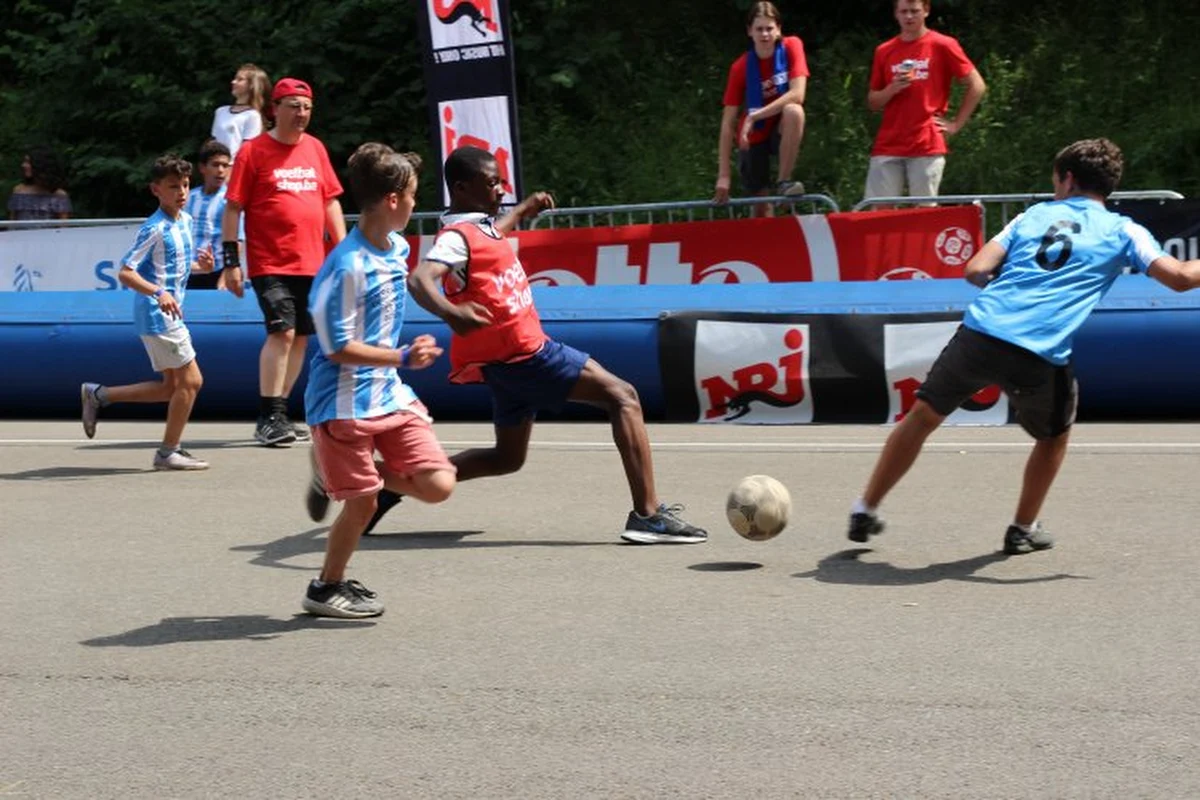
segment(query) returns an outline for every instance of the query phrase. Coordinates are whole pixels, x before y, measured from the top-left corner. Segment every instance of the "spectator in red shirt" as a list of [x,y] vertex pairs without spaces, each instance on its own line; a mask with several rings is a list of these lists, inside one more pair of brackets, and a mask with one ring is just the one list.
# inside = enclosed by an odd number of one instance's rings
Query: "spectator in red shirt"
[[[311,284],[325,257],[324,237],[328,233],[335,245],[347,235],[339,197],[343,190],[322,142],[305,132],[313,111],[313,92],[306,82],[286,77],[277,82],[272,92],[275,126],[265,134],[243,143],[230,177],[222,226],[223,250],[226,270],[240,267],[238,247],[239,216],[243,211],[249,276],[264,316],[267,334],[259,359],[260,409],[254,437],[264,446],[278,446],[309,438],[307,427],[292,424],[287,415],[287,398],[302,369],[307,349],[307,337],[315,331],[308,304]],[[227,284],[241,295],[241,274],[229,274]]]
[[[957,133],[966,125],[986,91],[986,84],[956,39],[929,29],[926,25],[931,0],[895,0],[894,14],[900,28],[900,34],[878,46],[874,55],[867,104],[872,111],[882,111],[883,118],[872,150],[864,197],[902,196],[906,182],[909,196],[937,196],[948,150],[946,140]],[[965,93],[954,117],[947,119],[952,84],[957,81],[965,86]]]
[[[718,173],[713,201],[717,203],[727,202],[730,195],[730,163],[735,137],[738,145],[738,166],[743,189],[748,195],[803,195],[804,185],[791,179],[803,135],[805,122],[804,104],[809,73],[802,40],[794,36],[783,37],[781,14],[772,2],[754,2],[748,14],[747,31],[751,43],[748,50],[736,59],[730,68],[723,100],[724,106],[720,127]],[[777,154],[777,172],[774,182],[770,178],[770,159]],[[760,203],[755,210],[760,215],[767,213],[768,206]],[[747,112],[738,116],[743,104]]]

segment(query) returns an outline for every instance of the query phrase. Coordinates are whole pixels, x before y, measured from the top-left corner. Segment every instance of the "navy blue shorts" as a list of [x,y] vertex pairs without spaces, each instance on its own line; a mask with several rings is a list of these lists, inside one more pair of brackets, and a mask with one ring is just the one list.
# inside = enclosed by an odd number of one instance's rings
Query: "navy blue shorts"
[[482,367],[483,380],[491,389],[493,400],[493,422],[498,427],[516,426],[534,418],[539,410],[557,411],[567,403],[569,395],[590,355],[553,340],[548,340],[533,357],[519,362],[490,364]]

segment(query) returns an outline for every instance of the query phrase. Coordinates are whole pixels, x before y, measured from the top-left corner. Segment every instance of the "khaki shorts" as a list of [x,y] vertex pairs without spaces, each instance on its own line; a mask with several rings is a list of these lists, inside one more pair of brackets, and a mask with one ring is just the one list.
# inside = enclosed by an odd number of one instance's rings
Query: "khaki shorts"
[[908,197],[937,196],[945,167],[945,156],[921,157],[874,156],[870,159],[864,198],[904,196],[906,184]]
[[182,368],[194,360],[196,356],[188,328],[181,323],[179,326],[165,333],[142,335],[142,340],[154,370],[161,373],[165,370]]

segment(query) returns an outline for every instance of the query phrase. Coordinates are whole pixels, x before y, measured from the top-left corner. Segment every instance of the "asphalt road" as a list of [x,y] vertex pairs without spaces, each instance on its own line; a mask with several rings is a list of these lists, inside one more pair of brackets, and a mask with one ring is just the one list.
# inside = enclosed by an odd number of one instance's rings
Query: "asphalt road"
[[[213,463],[208,473],[164,474],[148,469],[160,423],[101,423],[96,441],[84,440],[77,423],[0,422],[0,579],[6,611],[0,624],[0,797],[157,798],[362,796],[384,798],[859,798],[1179,798],[1200,796],[1200,607],[1196,480],[1200,433],[1197,425],[1082,426],[1044,514],[1058,547],[1013,559],[999,554],[1029,444],[1018,429],[944,429],[883,508],[890,529],[865,550],[844,539],[845,517],[886,434],[886,428],[653,426],[660,494],[711,533],[705,546],[636,547],[617,540],[630,504],[606,425],[540,425],[527,466],[517,475],[463,484],[445,506],[404,502],[357,552],[350,573],[380,593],[388,613],[372,621],[322,621],[300,614],[299,598],[322,558],[325,527],[308,521],[301,500],[308,465],[304,447],[268,451],[250,443],[250,424],[193,424],[187,446]],[[792,492],[796,510],[790,527],[770,543],[741,541],[723,521],[723,495],[738,477],[758,471],[779,477]],[[490,440],[487,425],[440,425],[448,450]]]

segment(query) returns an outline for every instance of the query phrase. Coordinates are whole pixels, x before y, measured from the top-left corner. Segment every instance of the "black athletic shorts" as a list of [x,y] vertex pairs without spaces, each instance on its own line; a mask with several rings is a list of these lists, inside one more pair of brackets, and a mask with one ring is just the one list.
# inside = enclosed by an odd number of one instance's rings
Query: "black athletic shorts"
[[941,415],[948,416],[974,394],[987,386],[998,385],[1005,392],[1022,428],[1036,439],[1053,438],[1069,430],[1075,421],[1078,393],[1076,381],[1070,364],[1058,366],[1021,347],[960,325],[953,337],[938,357],[916,395]]
[[309,310],[309,294],[313,281],[312,276],[284,275],[266,275],[252,278],[251,282],[261,308],[268,333],[275,333],[294,329],[296,335],[308,336],[316,332]]
[[218,281],[221,273],[201,273],[193,272],[189,276],[186,286],[187,290],[214,290],[218,288]]
[[739,172],[744,193],[752,195],[762,190],[773,190],[777,182],[772,176],[771,157],[778,154],[780,143],[779,125],[767,141],[751,145],[747,150],[738,149],[738,158]]

